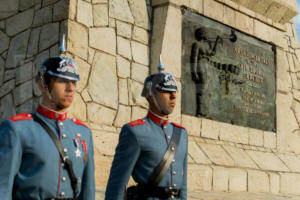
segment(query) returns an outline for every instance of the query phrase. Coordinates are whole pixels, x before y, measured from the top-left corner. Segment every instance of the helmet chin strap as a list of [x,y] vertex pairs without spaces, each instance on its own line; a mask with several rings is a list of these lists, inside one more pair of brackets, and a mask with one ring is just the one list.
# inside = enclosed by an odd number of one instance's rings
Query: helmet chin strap
[[54,105],[56,109],[60,109],[60,106],[54,101],[49,89],[49,88],[45,82],[43,78],[41,79],[42,85],[46,90],[46,93],[52,105],[53,104]]
[[150,96],[152,97],[154,104],[157,108],[160,113],[164,115],[169,115],[163,111],[159,105],[158,101],[157,101],[156,97],[153,93],[151,89],[150,91]]

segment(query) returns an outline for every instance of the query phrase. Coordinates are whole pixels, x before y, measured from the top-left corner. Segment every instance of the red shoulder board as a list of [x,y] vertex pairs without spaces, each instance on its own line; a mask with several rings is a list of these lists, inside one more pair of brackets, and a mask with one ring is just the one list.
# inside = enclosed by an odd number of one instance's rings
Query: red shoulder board
[[10,120],[14,122],[24,120],[30,120],[32,118],[32,114],[24,113],[20,114],[19,114],[9,118]]
[[80,125],[84,126],[88,128],[88,126],[83,123],[78,119],[74,117],[74,118],[71,119],[73,122],[79,125]]
[[180,125],[173,122],[170,124],[172,124],[177,127],[185,129],[184,127]]
[[142,125],[146,123],[144,119],[137,119],[139,120],[135,120],[128,123],[131,127],[137,126],[138,125]]

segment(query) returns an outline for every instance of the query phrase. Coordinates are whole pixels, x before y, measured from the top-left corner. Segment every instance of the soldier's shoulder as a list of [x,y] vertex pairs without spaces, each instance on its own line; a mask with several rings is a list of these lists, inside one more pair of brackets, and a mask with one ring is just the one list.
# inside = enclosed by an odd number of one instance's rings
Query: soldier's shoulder
[[184,129],[185,131],[185,128],[183,126],[173,122],[171,122],[172,125],[177,127],[180,128]]
[[72,120],[75,124],[86,127],[86,128],[90,128],[89,127],[77,118],[73,117],[72,119],[71,117],[71,122]]
[[132,121],[127,124],[130,125],[132,127],[138,126],[146,124],[146,120],[144,119],[139,119]]
[[21,121],[28,120],[32,119],[32,114],[28,113],[23,113],[16,115],[9,118],[10,121],[15,122]]

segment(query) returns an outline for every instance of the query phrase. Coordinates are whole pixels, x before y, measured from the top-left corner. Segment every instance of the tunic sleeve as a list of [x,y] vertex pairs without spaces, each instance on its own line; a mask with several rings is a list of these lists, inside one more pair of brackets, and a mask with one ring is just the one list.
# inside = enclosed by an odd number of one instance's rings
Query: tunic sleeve
[[18,172],[21,164],[22,156],[22,150],[21,145],[20,138],[12,122],[6,119],[0,126],[0,194],[1,200],[12,200],[12,192],[14,184],[14,179]]
[[105,196],[105,200],[124,200],[124,192],[135,165],[141,152],[139,144],[137,139],[130,126],[126,124],[122,129],[119,138],[119,142],[116,148],[114,159],[112,165],[108,182]]
[[[186,200],[187,198],[187,165],[188,161],[187,163],[188,159],[188,139],[186,139],[187,143],[186,141],[186,152],[184,160],[184,164],[183,162],[184,166],[183,169],[184,173],[183,178],[183,182],[181,194],[181,200]],[[187,136],[187,133],[186,134]]]

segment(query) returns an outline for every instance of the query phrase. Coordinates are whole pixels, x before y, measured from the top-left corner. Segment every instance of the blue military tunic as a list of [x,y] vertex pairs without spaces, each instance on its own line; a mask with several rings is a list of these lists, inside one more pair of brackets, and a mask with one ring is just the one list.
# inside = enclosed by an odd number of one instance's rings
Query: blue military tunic
[[[2,122],[0,130],[0,200],[11,200],[12,198],[28,200],[42,200],[50,198],[73,198],[73,193],[69,176],[60,157],[59,153],[55,145],[47,133],[37,122],[33,120],[31,114],[20,114]],[[83,200],[94,200],[95,196],[93,146],[91,130],[75,118],[71,119],[67,119],[67,113],[59,114],[40,105],[35,114],[43,120],[54,131],[61,142],[65,152],[72,162],[75,174],[79,180],[78,189],[78,199]]]
[[[151,175],[163,156],[166,150],[172,135],[174,126],[180,126],[173,123],[168,123],[168,121],[160,118],[150,112],[144,119],[137,120],[123,126],[120,135],[109,177],[105,197],[106,200],[124,200],[124,191],[131,175],[136,182],[140,184],[146,184]],[[171,187],[182,190],[180,197],[181,200],[186,200],[187,182],[187,164],[188,148],[187,150],[188,137],[187,133],[182,126],[181,133],[182,135],[180,141],[175,157],[167,172],[158,186],[163,187]],[[159,199],[150,197],[149,200]]]

